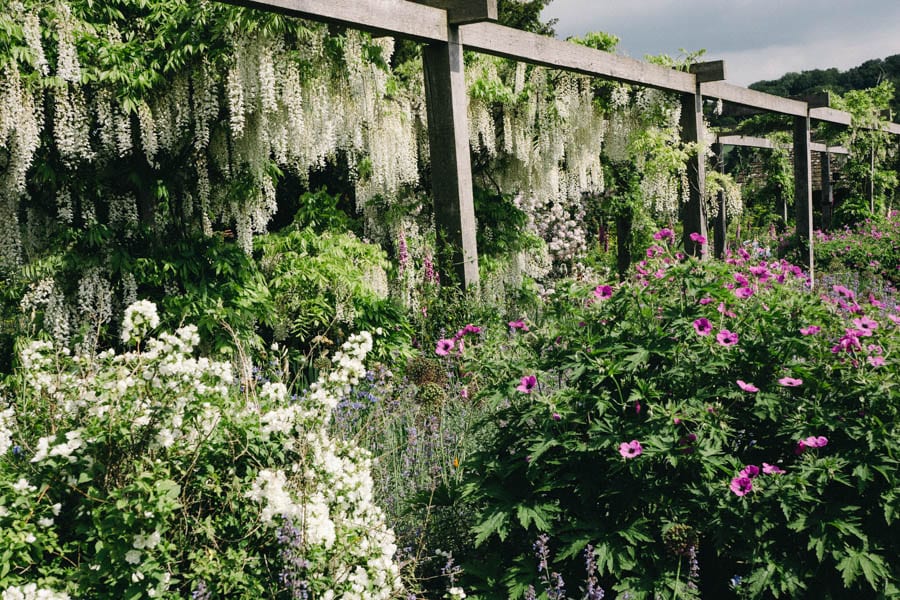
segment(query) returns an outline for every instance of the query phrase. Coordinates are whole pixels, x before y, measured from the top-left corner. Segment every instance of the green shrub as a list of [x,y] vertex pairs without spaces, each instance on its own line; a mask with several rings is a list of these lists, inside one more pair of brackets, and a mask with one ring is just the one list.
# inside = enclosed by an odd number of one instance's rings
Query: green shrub
[[[669,249],[656,247],[631,279],[615,287],[558,289],[557,323],[545,330],[542,342],[528,359],[517,363],[518,374],[484,392],[491,403],[509,406],[490,418],[491,442],[467,465],[466,501],[475,505],[477,549],[469,555],[467,588],[493,598],[524,597],[539,589],[545,598],[576,597],[577,582],[585,580],[585,550],[595,563],[603,586],[631,598],[702,597],[892,597],[898,594],[900,538],[897,454],[900,449],[896,355],[900,317],[875,301],[856,303],[851,291],[837,285],[827,298],[809,292],[802,271],[783,262],[750,263],[748,254],[727,264],[674,260]],[[553,571],[569,584],[570,596],[559,593]]]

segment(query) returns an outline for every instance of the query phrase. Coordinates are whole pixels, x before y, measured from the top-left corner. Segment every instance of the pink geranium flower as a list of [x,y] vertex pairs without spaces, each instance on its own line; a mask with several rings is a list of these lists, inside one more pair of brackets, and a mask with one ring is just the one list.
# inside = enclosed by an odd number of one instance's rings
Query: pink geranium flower
[[664,228],[653,234],[653,238],[658,241],[667,240],[674,240],[674,231],[668,228]]
[[755,465],[746,465],[740,472],[740,476],[745,477],[752,479],[759,475],[760,471],[759,467]]
[[522,330],[523,332],[527,332],[530,330],[524,320],[520,320],[510,321],[508,324],[510,328]]
[[706,238],[700,234],[696,232],[691,232],[689,237],[692,241],[701,245],[705,245],[707,242]]
[[639,441],[633,440],[630,442],[622,442],[619,446],[619,452],[622,457],[626,459],[634,458],[642,454],[642,447]]
[[693,326],[698,335],[705,336],[710,334],[712,330],[711,324],[709,320],[705,318],[699,318],[693,322]]
[[787,387],[796,387],[802,385],[803,381],[804,380],[800,379],[789,377],[784,377],[778,380],[778,382],[781,385]]
[[810,436],[801,441],[805,447],[814,448],[820,448],[826,446],[828,443],[828,439],[823,436]]
[[867,361],[871,366],[876,367],[885,365],[885,360],[883,356],[877,355],[879,356],[868,356]]
[[737,384],[743,391],[751,393],[756,393],[760,389],[751,383],[747,383],[741,380],[737,380]]
[[536,387],[537,383],[536,376],[532,375],[523,376],[520,380],[520,384],[515,388],[519,391],[523,393],[530,393]]
[[748,477],[744,476],[734,477],[731,481],[730,489],[736,496],[743,496],[752,491],[752,480]]
[[812,325],[805,328],[801,328],[799,332],[803,335],[815,335],[821,331],[821,327],[816,325]]
[[741,299],[746,299],[750,297],[754,294],[754,290],[749,287],[740,287],[734,290],[734,295]]
[[843,286],[839,285],[834,285],[832,288],[834,292],[844,297],[853,300],[856,294],[851,290]]
[[729,331],[724,329],[718,333],[716,338],[718,343],[722,346],[727,347],[735,346],[738,342],[738,334]]
[[706,305],[712,302],[713,301],[711,297],[707,296],[703,298],[698,302],[702,305]]
[[777,466],[769,464],[764,462],[763,465],[763,470],[762,468],[763,473],[769,475],[784,474],[786,471],[782,469]]
[[452,339],[442,339],[437,342],[437,345],[435,351],[436,354],[442,356],[447,356],[453,349],[456,342]]
[[869,337],[873,335],[873,333],[879,326],[878,322],[867,316],[864,316],[860,318],[854,319],[852,323],[862,337]]
[[608,285],[598,285],[593,292],[594,296],[599,299],[603,299],[610,298],[613,293],[613,288]]

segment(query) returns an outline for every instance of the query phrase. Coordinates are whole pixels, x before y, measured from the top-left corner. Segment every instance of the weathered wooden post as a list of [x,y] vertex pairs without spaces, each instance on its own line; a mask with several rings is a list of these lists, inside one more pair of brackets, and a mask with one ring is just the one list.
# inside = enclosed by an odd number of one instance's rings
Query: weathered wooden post
[[699,151],[688,160],[687,171],[689,190],[689,199],[687,205],[682,208],[683,222],[683,245],[687,254],[703,258],[708,255],[707,246],[691,239],[691,234],[698,234],[708,240],[708,229],[705,205],[705,153],[702,147],[704,137],[703,100],[701,93],[701,84],[705,82],[724,80],[724,61],[713,61],[691,65],[689,69],[695,76],[695,89],[693,93],[685,93],[681,95],[681,133],[683,142],[696,144]]
[[794,116],[793,142],[794,164],[795,198],[796,226],[798,240],[805,240],[808,246],[805,261],[809,271],[811,283],[814,281],[813,236],[812,179],[810,139],[810,116]]
[[472,177],[467,118],[468,103],[464,69],[463,50],[459,35],[459,24],[497,19],[497,0],[416,0],[420,3],[446,10],[448,19],[448,42],[431,42],[423,48],[423,55],[435,222],[441,257],[438,264],[443,276],[453,274],[465,289],[476,287],[479,279]]
[[[727,227],[726,200],[724,190],[720,190],[717,195],[718,211],[714,227],[714,256],[718,259],[723,259],[725,255]],[[717,142],[712,147],[714,157],[716,162],[715,166],[719,173],[724,174],[725,168],[724,145]]]
[[823,230],[827,230],[831,228],[832,224],[833,210],[833,190],[831,176],[831,155],[830,151],[827,147],[821,154],[821,170],[822,202],[823,222],[822,226]]

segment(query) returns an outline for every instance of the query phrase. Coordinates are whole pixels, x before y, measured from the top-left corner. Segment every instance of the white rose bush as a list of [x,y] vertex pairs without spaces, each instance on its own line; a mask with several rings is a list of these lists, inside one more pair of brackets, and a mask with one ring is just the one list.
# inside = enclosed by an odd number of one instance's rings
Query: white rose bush
[[365,373],[364,361],[373,344],[368,332],[351,336],[316,383],[291,395],[284,383],[266,382],[254,390],[233,378],[231,364],[197,356],[198,332],[191,324],[171,333],[151,334],[159,322],[154,305],[143,300],[126,309],[121,337],[130,349],[121,353],[108,350],[92,356],[77,356],[47,341],[31,341],[20,350],[19,368],[7,379],[0,402],[0,598],[322,598],[371,599],[396,597],[401,587],[393,533],[385,524],[384,513],[374,504],[370,454],[350,442],[333,439],[327,432],[334,406]]

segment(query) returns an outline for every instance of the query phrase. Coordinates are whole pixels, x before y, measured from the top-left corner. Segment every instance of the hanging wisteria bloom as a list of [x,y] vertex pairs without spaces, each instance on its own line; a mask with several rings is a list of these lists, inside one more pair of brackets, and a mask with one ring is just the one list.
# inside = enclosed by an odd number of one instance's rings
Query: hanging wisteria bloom
[[758,387],[751,383],[747,383],[742,380],[737,380],[736,383],[743,391],[751,393],[755,393],[759,391]]
[[712,330],[712,326],[709,320],[705,318],[700,318],[693,321],[693,326],[698,335],[705,336],[709,335]]
[[642,454],[642,447],[639,441],[633,440],[630,442],[622,442],[619,446],[619,452],[622,457],[626,459],[634,458]]
[[789,377],[784,377],[778,380],[778,382],[781,385],[787,387],[795,387],[799,386],[803,384],[803,380],[801,379]]
[[726,347],[730,347],[736,345],[738,342],[738,334],[724,329],[718,333],[716,338],[719,345]]
[[739,476],[732,479],[730,485],[730,489],[736,496],[743,496],[753,490],[752,480],[748,477],[744,476]]
[[532,390],[536,388],[537,384],[536,376],[531,375],[521,377],[520,384],[515,388],[519,391],[523,393],[531,393]]
[[442,356],[447,356],[453,350],[455,343],[453,339],[442,339],[437,342],[437,345],[435,351],[436,354]]

